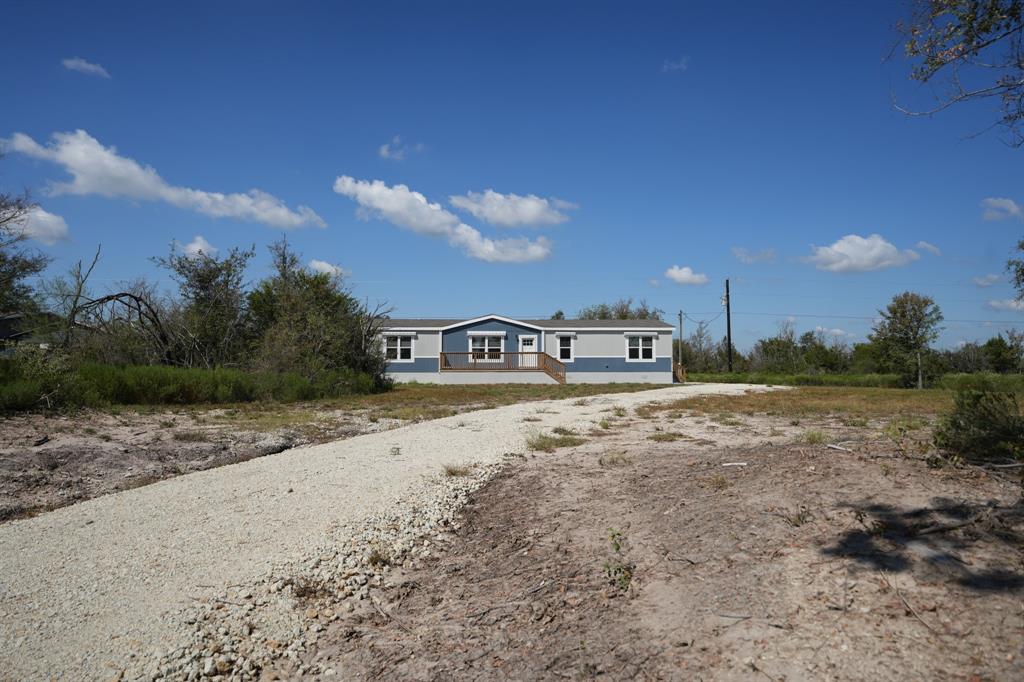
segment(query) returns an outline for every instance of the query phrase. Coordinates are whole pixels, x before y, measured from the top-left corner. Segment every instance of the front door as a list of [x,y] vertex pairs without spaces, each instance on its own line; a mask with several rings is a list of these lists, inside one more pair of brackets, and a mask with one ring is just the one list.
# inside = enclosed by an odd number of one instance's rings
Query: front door
[[518,348],[520,355],[520,360],[519,364],[521,368],[537,368],[538,364],[537,347],[536,348],[537,338],[535,335],[520,335],[518,338]]

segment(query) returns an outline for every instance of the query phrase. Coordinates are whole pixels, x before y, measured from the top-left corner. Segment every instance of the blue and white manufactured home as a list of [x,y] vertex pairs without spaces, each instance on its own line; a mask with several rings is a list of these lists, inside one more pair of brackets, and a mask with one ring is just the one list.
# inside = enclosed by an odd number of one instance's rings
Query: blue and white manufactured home
[[399,382],[452,383],[672,383],[672,326],[659,320],[517,320],[494,314],[471,319],[387,319],[381,332],[389,376]]

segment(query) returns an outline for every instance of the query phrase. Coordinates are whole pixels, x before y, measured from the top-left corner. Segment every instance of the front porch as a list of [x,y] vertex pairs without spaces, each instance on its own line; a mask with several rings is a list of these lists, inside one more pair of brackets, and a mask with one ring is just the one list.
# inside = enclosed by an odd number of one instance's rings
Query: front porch
[[[493,351],[451,352],[442,351],[440,355],[439,369],[442,374],[448,372],[501,373],[514,372],[543,373],[559,384],[566,384],[566,369],[564,363],[543,352],[515,352]],[[503,378],[509,376],[502,373]]]

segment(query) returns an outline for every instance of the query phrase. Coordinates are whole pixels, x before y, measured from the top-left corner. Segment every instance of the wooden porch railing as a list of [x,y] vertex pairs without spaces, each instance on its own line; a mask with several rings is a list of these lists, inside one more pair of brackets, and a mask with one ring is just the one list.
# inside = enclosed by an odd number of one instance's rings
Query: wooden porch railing
[[542,371],[562,385],[566,382],[565,364],[544,352],[484,352],[441,352],[440,357],[440,371]]

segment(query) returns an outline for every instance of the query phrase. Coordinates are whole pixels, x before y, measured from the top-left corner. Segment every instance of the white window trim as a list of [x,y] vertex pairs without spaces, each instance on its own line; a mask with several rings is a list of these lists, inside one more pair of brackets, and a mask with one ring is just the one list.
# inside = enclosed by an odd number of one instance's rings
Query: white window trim
[[[555,359],[563,363],[573,363],[577,356],[575,351],[576,343],[576,333],[557,333],[555,335],[557,340],[556,347]],[[568,359],[561,359],[561,338],[570,338],[569,350],[570,356]]]
[[[415,362],[416,358],[416,351],[417,337],[416,333],[394,333],[388,332],[383,335],[384,337],[382,341],[386,363],[407,364]],[[387,359],[387,339],[390,337],[399,338],[399,348],[398,355],[400,356],[401,338],[406,337],[410,338],[410,359],[401,359],[400,357],[392,359]]]
[[[497,363],[502,361],[501,355],[505,354],[505,344],[506,332],[467,332],[467,340],[468,350],[470,354],[470,362],[481,363]],[[499,358],[474,358],[472,354],[475,352],[473,348],[473,337],[494,337],[500,339],[499,350]],[[487,351],[488,344],[485,341],[485,355],[491,351]]]
[[[657,361],[657,348],[658,334],[632,333],[626,333],[624,336],[624,358],[627,363],[652,363]],[[640,357],[632,360],[629,356],[629,342],[630,338],[652,338],[651,345],[652,355],[650,359],[644,359],[642,356],[642,340],[640,347]]]

